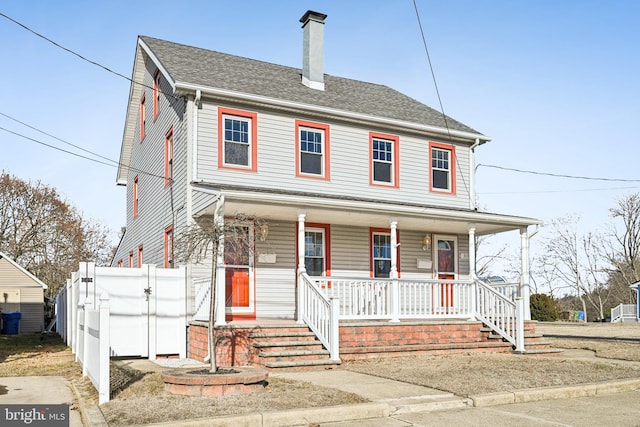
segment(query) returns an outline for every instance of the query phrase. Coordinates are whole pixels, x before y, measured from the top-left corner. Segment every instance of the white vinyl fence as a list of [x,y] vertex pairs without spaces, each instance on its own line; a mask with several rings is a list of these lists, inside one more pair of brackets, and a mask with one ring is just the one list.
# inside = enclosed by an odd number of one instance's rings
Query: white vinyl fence
[[61,292],[67,300],[64,306],[70,309],[61,310],[60,294],[58,298],[58,321],[60,334],[75,352],[77,328],[77,305],[87,302],[95,308],[101,293],[108,293],[110,300],[110,353],[111,357],[130,356],[147,357],[153,361],[157,355],[178,355],[182,358],[186,357],[187,326],[186,305],[186,269],[182,267],[174,269],[159,269],[152,265],[144,265],[140,268],[125,268],[97,267],[92,263],[80,263],[80,268],[67,283]]

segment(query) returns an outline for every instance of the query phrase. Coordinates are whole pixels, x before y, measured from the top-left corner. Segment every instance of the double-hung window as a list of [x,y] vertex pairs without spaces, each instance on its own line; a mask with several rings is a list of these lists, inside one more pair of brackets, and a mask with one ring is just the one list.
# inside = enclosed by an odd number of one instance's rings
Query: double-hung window
[[256,134],[257,124],[257,114],[253,113],[223,108],[219,108],[219,167],[224,168],[229,168],[244,169],[252,171],[257,171],[257,138]]
[[174,143],[173,128],[171,128],[165,137],[165,186],[170,185],[173,180],[174,154]]
[[429,144],[430,156],[430,172],[431,178],[430,187],[431,191],[446,193],[455,194],[455,147],[451,145],[441,144],[432,142]]
[[138,213],[139,205],[139,179],[137,175],[134,179],[133,183],[132,194],[132,213],[134,218],[138,217],[139,211]]
[[389,278],[391,269],[391,249],[390,234],[386,233],[372,233],[372,245],[373,275],[374,277]]
[[399,187],[398,145],[400,139],[396,136],[380,134],[371,132],[369,135],[370,149],[370,183],[373,185],[379,185],[395,187]]
[[164,268],[174,268],[174,241],[173,226],[170,226],[164,229]]
[[329,179],[329,125],[300,121],[296,121],[296,174],[299,176],[323,179]]
[[307,229],[305,232],[305,265],[306,271],[309,276],[323,276],[325,272],[325,240],[324,231],[319,229]]
[[159,114],[160,110],[160,96],[161,92],[160,81],[160,71],[157,69],[154,75],[153,92],[154,97],[153,100],[153,116],[155,120]]
[[144,141],[145,136],[146,126],[146,94],[143,94],[140,101],[140,111],[139,109],[140,117],[139,119],[140,123],[140,142]]

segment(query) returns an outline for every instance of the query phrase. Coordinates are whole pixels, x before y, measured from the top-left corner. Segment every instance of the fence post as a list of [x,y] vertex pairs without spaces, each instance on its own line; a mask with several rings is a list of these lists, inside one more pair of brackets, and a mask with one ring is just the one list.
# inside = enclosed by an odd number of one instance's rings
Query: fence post
[[100,303],[99,316],[100,316],[99,331],[99,403],[100,404],[108,402],[110,397],[110,316],[109,297],[107,293],[103,293],[100,297]]
[[147,271],[148,279],[148,286],[151,291],[148,297],[149,301],[148,308],[148,356],[149,360],[156,360],[157,352],[157,341],[158,337],[157,324],[157,301],[158,297],[157,274],[157,270],[155,265],[147,265],[148,269]]
[[82,352],[83,356],[82,365],[82,373],[83,377],[87,377],[88,365],[89,346],[90,344],[89,339],[90,339],[88,323],[88,317],[87,313],[91,306],[92,305],[90,297],[85,299],[83,310],[83,344],[81,349],[78,349],[78,352]]
[[331,297],[330,300],[330,349],[330,356],[331,360],[339,360],[339,299],[336,297]]
[[525,314],[524,305],[524,297],[518,297],[515,299],[516,305],[516,352],[525,353],[524,338],[524,318]]

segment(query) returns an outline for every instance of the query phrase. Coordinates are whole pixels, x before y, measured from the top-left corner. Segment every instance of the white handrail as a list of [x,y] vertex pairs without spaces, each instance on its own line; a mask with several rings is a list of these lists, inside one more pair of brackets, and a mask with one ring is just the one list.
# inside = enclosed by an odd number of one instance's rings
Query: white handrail
[[637,312],[636,314],[637,306],[634,304],[619,304],[618,306],[611,309],[611,323],[621,322],[625,319],[632,319],[637,320]]
[[329,351],[331,360],[339,360],[339,331],[338,308],[338,299],[336,298],[327,296],[311,278],[305,273],[300,273],[298,284],[300,292],[301,302],[300,306],[302,319],[316,335],[321,342]]
[[475,281],[476,297],[476,317],[504,338],[515,346],[517,351],[523,351],[524,341],[524,329],[522,319],[518,323],[518,311],[516,302],[505,296],[488,285],[478,280]]

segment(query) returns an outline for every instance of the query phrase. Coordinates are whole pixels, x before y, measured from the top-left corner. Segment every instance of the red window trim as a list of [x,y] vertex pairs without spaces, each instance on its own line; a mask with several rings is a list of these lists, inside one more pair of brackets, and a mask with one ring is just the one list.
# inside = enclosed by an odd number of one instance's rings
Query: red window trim
[[[295,159],[296,177],[324,180],[330,180],[330,126],[331,125],[299,120],[295,120]],[[318,129],[324,131],[323,160],[323,175],[318,175],[303,173],[300,170],[300,127],[306,127],[314,129]]]
[[[374,256],[373,247],[374,249],[373,240],[373,235],[377,233],[384,234],[391,234],[391,228],[376,228],[372,227],[369,229],[370,263],[370,277],[374,279]],[[397,263],[396,267],[397,269],[398,277],[400,277],[400,247],[399,244],[396,248],[396,257]],[[396,230],[396,243],[400,244],[400,234],[399,230]]]
[[[169,240],[169,236],[171,236],[172,244],[173,246],[173,225],[170,225],[164,229],[164,268],[169,268],[169,245],[168,247]],[[174,261],[174,266],[175,264],[175,259]]]
[[[397,136],[373,132],[369,132],[369,158],[370,180],[370,186],[378,186],[390,188],[399,188],[399,172],[400,168],[399,157],[399,137]],[[391,184],[378,181],[374,181],[373,154],[373,138],[383,139],[393,141],[393,154],[392,165],[393,171]]]
[[140,142],[144,141],[145,136],[146,120],[146,93],[143,93],[143,94],[140,101]]
[[133,268],[133,258],[134,256],[133,251],[130,251],[129,256],[129,267],[132,268]]
[[160,71],[161,70],[157,69],[154,75],[153,90],[153,105],[154,121],[158,117],[160,110],[159,102],[160,92]]
[[138,250],[138,255],[137,264],[138,268],[142,267],[143,259],[143,245],[139,245]]
[[[165,187],[169,185],[173,182],[173,167],[175,166],[174,155],[174,141],[173,128],[172,126],[165,136],[165,184],[164,182]],[[172,168],[169,167],[169,159],[172,163]],[[169,175],[171,171],[171,176]]]
[[[435,193],[456,195],[456,147],[453,145],[434,142],[429,142],[429,183],[430,191]],[[438,189],[433,187],[432,148],[436,148],[450,151],[450,170],[451,188],[448,190]]]
[[120,259],[117,263],[117,267],[119,268],[123,268],[123,259]]
[[138,216],[138,212],[139,194],[138,196],[139,188],[139,178],[137,175],[134,179],[133,184],[133,191],[132,189],[133,195],[132,194],[133,200],[133,218],[135,218]]
[[[257,146],[258,142],[257,129],[257,114],[258,113],[232,109],[223,107],[218,107],[218,168],[223,169],[229,169],[253,172],[257,172],[258,167],[257,164]],[[251,119],[251,164],[249,167],[245,167],[238,165],[230,165],[224,164],[223,158],[224,156],[224,128],[223,115],[228,115],[241,117]]]
[[[325,276],[331,276],[331,249],[330,224],[304,222],[305,230],[308,228],[319,228],[324,230],[325,240]],[[299,249],[298,240],[296,237],[296,255],[299,254]],[[298,231],[297,224],[296,222],[295,228],[296,236]],[[296,256],[297,261],[297,255]]]

